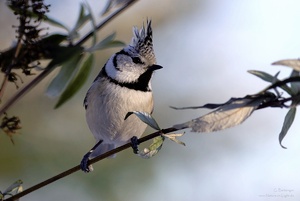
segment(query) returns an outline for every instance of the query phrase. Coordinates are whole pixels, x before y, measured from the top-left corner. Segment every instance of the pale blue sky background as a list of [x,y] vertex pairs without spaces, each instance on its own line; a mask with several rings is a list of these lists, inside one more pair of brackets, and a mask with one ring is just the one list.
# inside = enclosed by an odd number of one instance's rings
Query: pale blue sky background
[[[153,19],[154,43],[157,60],[164,68],[156,73],[153,82],[156,103],[154,115],[161,127],[168,127],[205,114],[209,110],[185,111],[175,111],[169,108],[170,105],[178,106],[201,105],[210,102],[224,102],[233,97],[242,97],[248,94],[255,94],[268,84],[249,74],[247,70],[261,70],[273,74],[280,70],[282,78],[290,73],[289,68],[269,65],[274,61],[290,58],[298,58],[300,48],[299,9],[300,5],[298,0],[206,1],[179,1],[141,0],[107,26],[99,34],[99,38],[117,30],[117,38],[130,43],[132,25],[140,26],[148,17]],[[266,201],[286,201],[299,200],[300,196],[300,140],[298,116],[283,143],[289,149],[285,150],[279,146],[278,137],[287,109],[266,109],[255,112],[243,125],[225,131],[208,134],[187,133],[180,139],[186,143],[186,147],[167,141],[158,156],[148,160],[138,158],[129,151],[119,154],[114,160],[105,160],[95,166],[95,171],[90,174],[77,173],[44,188],[23,198],[22,200],[155,200],[193,201],[198,200],[218,201],[223,200]],[[5,136],[0,135],[0,158],[7,162],[3,170],[0,169],[0,190],[20,177],[25,183],[26,188],[79,163],[82,156],[93,144],[94,140],[85,123],[82,101],[90,84],[106,60],[117,48],[98,53],[98,66],[90,80],[73,100],[58,110],[52,110],[56,100],[50,100],[42,94],[49,80],[18,103],[12,112],[19,114],[23,121],[22,135],[15,137],[16,143],[14,147]],[[75,22],[79,8],[79,1],[69,0],[61,1],[47,0],[51,5],[51,16],[61,20],[70,27]],[[102,11],[103,2],[88,0],[96,16]],[[33,102],[34,106],[28,107]]]

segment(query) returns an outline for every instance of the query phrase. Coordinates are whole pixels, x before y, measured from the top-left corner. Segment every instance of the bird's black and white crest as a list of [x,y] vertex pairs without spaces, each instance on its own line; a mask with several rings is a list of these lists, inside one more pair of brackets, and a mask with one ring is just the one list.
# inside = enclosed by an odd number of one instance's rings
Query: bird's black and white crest
[[159,69],[163,67],[156,65],[156,60],[154,52],[152,34],[151,20],[147,20],[146,27],[144,23],[140,30],[136,27],[133,27],[133,37],[131,43],[118,52],[112,55],[98,75],[95,80],[93,84],[89,90],[86,96],[84,103],[85,107],[87,107],[88,101],[91,91],[103,82],[109,81],[109,86],[116,86],[133,90],[141,92],[151,92],[151,85],[150,81],[154,71]]
[[146,26],[142,25],[144,26],[139,30],[137,27],[133,27],[133,31],[134,37],[133,35],[132,41],[130,45],[132,47],[142,56],[146,58],[147,60],[152,61],[153,61],[154,64],[156,62],[154,53],[153,46],[152,33],[151,20],[147,20],[147,22]]
[[[114,54],[108,61],[105,65],[103,75],[109,79],[112,79],[114,83],[133,83],[136,85],[142,84],[150,87],[150,81],[153,71],[157,69],[152,67],[156,64],[156,60],[153,47],[152,36],[151,20],[148,20],[146,26],[144,24],[140,30],[136,27],[133,27],[133,37],[131,43],[120,51]],[[142,80],[143,82],[139,81]]]

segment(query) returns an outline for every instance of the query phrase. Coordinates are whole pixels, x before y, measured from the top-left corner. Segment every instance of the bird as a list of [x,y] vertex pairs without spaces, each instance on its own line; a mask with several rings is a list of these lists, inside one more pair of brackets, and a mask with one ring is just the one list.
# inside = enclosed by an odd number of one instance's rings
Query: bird
[[88,164],[88,160],[129,142],[133,143],[134,152],[137,153],[137,140],[144,132],[147,126],[137,116],[132,115],[127,118],[127,113],[135,111],[145,112],[151,114],[154,107],[153,96],[151,84],[151,79],[154,72],[164,67],[157,65],[153,46],[153,42],[151,20],[147,20],[146,25],[143,24],[141,28],[133,27],[133,36],[130,44],[125,47],[111,56],[105,64],[87,92],[84,101],[84,106],[86,110],[86,121],[91,132],[96,140],[95,146],[88,152],[84,156],[80,164],[81,170],[85,172],[93,171],[93,167]]

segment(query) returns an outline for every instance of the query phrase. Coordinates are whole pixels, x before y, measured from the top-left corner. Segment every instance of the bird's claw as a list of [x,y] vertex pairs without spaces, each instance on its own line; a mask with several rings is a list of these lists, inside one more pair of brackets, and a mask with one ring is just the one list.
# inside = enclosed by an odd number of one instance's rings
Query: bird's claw
[[89,173],[89,172],[93,171],[93,169],[92,165],[89,165],[89,160],[90,152],[88,152],[88,153],[84,155],[83,159],[81,161],[80,166],[81,170],[85,172],[85,173]]
[[139,146],[138,138],[135,136],[134,135],[131,139],[131,146],[133,150],[134,153],[137,154],[139,153],[138,144]]

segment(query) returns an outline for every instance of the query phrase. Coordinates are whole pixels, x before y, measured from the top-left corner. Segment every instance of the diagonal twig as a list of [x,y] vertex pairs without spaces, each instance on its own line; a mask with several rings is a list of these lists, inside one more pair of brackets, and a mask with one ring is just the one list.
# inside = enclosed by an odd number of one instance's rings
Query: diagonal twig
[[[80,165],[78,165],[65,171],[42,182],[35,185],[15,195],[4,200],[5,201],[14,201],[41,188],[48,185],[48,184],[52,183],[80,170]],[[120,152],[131,147],[131,143],[128,143],[124,145],[116,148],[101,155],[94,158],[89,161],[89,164],[93,164],[106,158],[112,155]],[[137,143],[142,143],[159,136],[162,134],[165,134],[179,130],[175,128],[172,127],[155,132],[144,137],[139,139]]]

